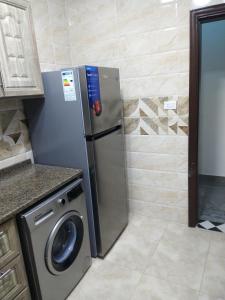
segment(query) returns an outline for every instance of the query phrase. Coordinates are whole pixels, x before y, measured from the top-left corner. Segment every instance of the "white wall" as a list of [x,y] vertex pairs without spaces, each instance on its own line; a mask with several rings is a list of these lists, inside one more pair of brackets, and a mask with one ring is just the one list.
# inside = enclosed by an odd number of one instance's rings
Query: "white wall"
[[225,125],[225,20],[202,24],[202,45],[201,76],[200,101],[199,116],[199,174],[221,176],[225,176],[225,131],[224,133]]

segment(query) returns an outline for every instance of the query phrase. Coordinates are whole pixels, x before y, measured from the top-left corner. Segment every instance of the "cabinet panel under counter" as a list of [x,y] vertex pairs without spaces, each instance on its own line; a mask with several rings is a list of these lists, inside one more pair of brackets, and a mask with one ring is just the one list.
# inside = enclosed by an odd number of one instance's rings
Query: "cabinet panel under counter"
[[15,257],[19,254],[20,248],[17,230],[16,227],[16,223],[14,219],[12,219],[7,222],[0,224],[0,270],[3,267]]
[[22,257],[23,256],[19,255],[15,258],[4,267],[0,269],[0,299],[9,300],[15,299],[24,289],[28,287],[26,275]]

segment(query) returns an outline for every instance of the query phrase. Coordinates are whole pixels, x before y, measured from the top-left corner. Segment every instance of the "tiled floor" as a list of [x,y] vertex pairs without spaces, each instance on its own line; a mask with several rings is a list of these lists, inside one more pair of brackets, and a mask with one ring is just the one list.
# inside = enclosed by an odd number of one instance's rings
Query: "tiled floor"
[[92,266],[79,284],[67,300],[161,300],[225,300],[225,234],[203,230],[198,228],[192,229],[180,224],[164,222],[156,219],[152,220],[147,217],[137,216],[131,216],[129,225],[116,244],[104,260],[95,259]]
[[206,220],[200,220],[198,224],[196,225],[200,228],[213,231],[221,232],[225,233],[225,223],[223,222],[224,223],[219,223]]
[[201,220],[208,220],[212,222],[215,222],[223,224],[225,223],[225,203],[224,199],[225,187],[225,177],[199,175],[199,216]]

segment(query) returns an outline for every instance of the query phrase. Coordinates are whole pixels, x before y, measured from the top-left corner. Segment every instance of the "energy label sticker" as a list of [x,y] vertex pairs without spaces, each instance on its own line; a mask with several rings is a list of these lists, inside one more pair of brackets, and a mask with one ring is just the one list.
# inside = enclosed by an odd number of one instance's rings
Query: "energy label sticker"
[[75,84],[74,79],[73,70],[66,70],[61,72],[62,82],[64,91],[64,95],[65,101],[76,101],[76,95]]

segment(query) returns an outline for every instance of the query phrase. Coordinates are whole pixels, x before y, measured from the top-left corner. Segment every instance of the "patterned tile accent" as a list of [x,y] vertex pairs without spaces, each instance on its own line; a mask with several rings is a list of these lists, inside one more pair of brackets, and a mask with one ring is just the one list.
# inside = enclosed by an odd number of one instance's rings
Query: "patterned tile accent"
[[[188,135],[188,97],[176,97],[176,99],[171,97],[153,97],[151,98],[144,98],[128,100],[124,100],[124,114],[125,132],[126,134],[145,135]],[[164,102],[169,100],[177,100],[177,110],[164,110]]]
[[197,223],[197,227],[208,230],[214,231],[221,232],[225,233],[225,223],[219,223],[206,220],[207,221],[203,220],[200,220],[198,224]]
[[29,135],[23,110],[22,103],[18,100],[1,100],[0,103],[0,160],[2,160],[25,152],[31,150],[31,147],[29,139]]

